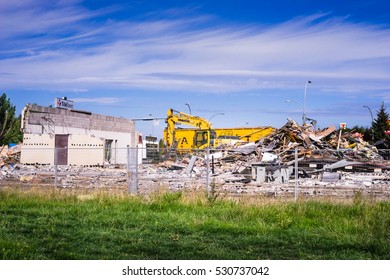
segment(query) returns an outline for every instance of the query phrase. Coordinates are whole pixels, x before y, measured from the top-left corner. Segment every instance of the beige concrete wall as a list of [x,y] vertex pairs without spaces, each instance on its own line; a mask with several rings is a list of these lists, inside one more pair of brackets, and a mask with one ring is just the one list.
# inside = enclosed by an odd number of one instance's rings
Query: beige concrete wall
[[26,164],[47,164],[54,165],[54,149],[55,141],[54,137],[47,134],[24,134],[22,150],[21,151],[21,163]]
[[104,140],[100,138],[93,137],[86,135],[70,135],[69,139],[68,156],[68,163],[72,165],[103,165],[104,161]]
[[[69,128],[69,130],[71,137],[84,136],[89,136],[84,139],[89,139],[89,137],[102,140],[103,146],[106,140],[114,140],[111,147],[111,151],[112,155],[110,163],[115,164],[127,164],[127,146],[136,141],[133,138],[133,134],[129,133],[117,132],[104,131],[94,130],[88,130],[87,133],[82,129],[76,128]],[[98,155],[104,154],[104,151]]]
[[[68,145],[68,165],[102,165],[104,162],[104,139],[93,137],[86,135],[70,135]],[[45,164],[54,165],[54,160],[55,142],[54,137],[46,134],[24,134],[21,156],[21,163],[26,164]]]

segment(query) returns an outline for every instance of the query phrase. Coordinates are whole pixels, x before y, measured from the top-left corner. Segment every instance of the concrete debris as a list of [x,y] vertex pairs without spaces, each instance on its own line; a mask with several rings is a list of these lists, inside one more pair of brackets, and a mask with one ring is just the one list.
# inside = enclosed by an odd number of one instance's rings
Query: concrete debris
[[[294,192],[294,170],[292,166],[267,164],[260,162],[233,161],[227,162],[219,161],[215,162],[215,174],[211,174],[211,168],[207,169],[204,158],[197,157],[189,176],[186,168],[175,168],[183,162],[187,162],[187,168],[191,161],[189,157],[177,162],[140,165],[138,171],[138,188],[140,194],[146,194],[161,188],[168,189],[172,191],[195,190],[205,190],[207,173],[209,169],[209,182],[217,191],[232,195],[254,195],[258,194],[268,196],[291,196]],[[344,167],[327,171],[321,168],[321,172],[308,174],[305,178],[303,167],[300,168],[298,183],[300,194],[308,196],[325,196],[352,197],[357,191],[378,197],[390,198],[390,169],[383,169],[379,172],[352,172]],[[126,168],[109,168],[65,166],[58,166],[58,188],[85,189],[89,190],[98,189],[128,191],[128,176]],[[12,168],[2,169],[0,177],[0,186],[18,185],[31,186],[35,185],[53,187],[55,166],[26,166],[17,164]]]
[[341,168],[349,166],[353,166],[364,165],[364,163],[360,162],[355,162],[347,161],[343,159],[343,160],[336,162],[332,164],[326,164],[324,167],[325,170],[332,170]]
[[15,145],[10,147],[6,146],[1,146],[0,149],[0,168],[7,165],[13,165],[19,162],[20,161],[21,145],[20,143],[19,145]]
[[[296,183],[302,195],[313,196],[329,196],[352,197],[357,191],[377,197],[384,197],[390,199],[390,162],[383,159],[376,148],[363,140],[360,134],[353,132],[339,133],[334,126],[319,130],[308,124],[301,126],[291,119],[283,127],[255,143],[236,143],[210,152],[208,160],[206,151],[200,151],[195,155],[183,155],[175,160],[167,160],[154,164],[141,164],[137,170],[139,193],[145,194],[160,188],[165,188],[173,191],[205,189],[207,181],[216,191],[234,195],[252,195],[259,194],[267,196],[292,196]],[[62,188],[110,189],[121,189],[125,191],[130,188],[129,178],[133,178],[124,165],[112,167],[59,166],[57,172],[58,186]],[[55,170],[54,166],[19,165],[20,146],[15,148],[1,147],[0,174],[0,187],[12,182],[23,185],[34,184],[53,186]],[[297,163],[299,170],[294,170]],[[298,180],[294,180],[297,174]]]
[[20,181],[23,182],[31,182],[35,177],[35,175],[23,175],[25,176],[20,176]]
[[368,142],[363,141],[361,134],[352,132],[342,133],[340,138],[334,126],[321,130],[315,130],[314,126],[306,125],[300,126],[294,121],[290,119],[285,125],[274,133],[265,138],[261,139],[257,145],[265,151],[269,151],[269,146],[273,147],[272,152],[280,156],[283,161],[288,161],[294,159],[294,149],[298,148],[300,157],[321,159],[325,159],[370,160],[380,160],[384,159],[379,154],[375,146],[371,146]]
[[322,175],[322,182],[336,182],[340,180],[341,178],[340,174],[339,173],[325,172]]
[[189,164],[188,165],[185,172],[187,176],[191,175],[192,171],[194,170],[194,166],[197,159],[197,157],[196,156],[192,156],[192,157]]
[[264,162],[273,162],[277,160],[278,158],[278,156],[271,153],[265,152],[263,153],[261,153],[261,161]]
[[242,145],[230,151],[237,153],[245,155],[248,155],[255,152],[257,148],[257,145],[254,143],[249,143]]

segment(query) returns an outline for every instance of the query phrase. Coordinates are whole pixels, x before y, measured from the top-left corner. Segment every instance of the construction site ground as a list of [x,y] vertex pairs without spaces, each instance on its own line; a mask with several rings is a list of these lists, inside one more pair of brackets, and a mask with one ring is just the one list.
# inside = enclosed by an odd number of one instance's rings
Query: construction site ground
[[[352,172],[338,171],[329,179],[320,174],[307,178],[299,178],[297,184],[293,178],[282,183],[268,182],[259,183],[252,179],[253,174],[242,174],[228,171],[219,173],[220,169],[216,169],[214,174],[209,175],[209,191],[220,196],[248,196],[283,197],[290,198],[295,196],[296,187],[300,197],[317,197],[354,198],[357,194],[374,199],[390,200],[390,172]],[[133,181],[129,182],[128,173],[126,168],[78,167],[60,166],[57,175],[57,189],[64,191],[125,193],[133,193]],[[138,169],[138,194],[145,195],[162,190],[173,191],[206,191],[207,182],[206,167],[202,166],[194,168],[189,176],[186,172],[187,166],[169,163],[140,165]],[[20,188],[24,189],[37,188],[50,190],[55,188],[54,166],[25,166],[17,164],[13,171],[6,172],[2,169],[2,177],[0,181],[0,188]]]
[[323,197],[350,198],[359,195],[375,199],[390,199],[390,169],[389,150],[378,150],[377,147],[364,141],[362,135],[353,131],[345,132],[338,130],[333,126],[320,130],[310,125],[300,125],[289,119],[286,125],[256,142],[221,146],[212,150],[199,150],[188,154],[181,151],[156,151],[158,158],[153,161],[149,160],[142,164],[132,162],[130,167],[108,163],[104,166],[69,166],[25,165],[20,163],[22,143],[11,148],[0,146],[0,188],[39,188],[67,190],[88,192],[99,191],[146,195],[162,189],[169,191],[207,191],[213,195],[234,196],[295,197]]

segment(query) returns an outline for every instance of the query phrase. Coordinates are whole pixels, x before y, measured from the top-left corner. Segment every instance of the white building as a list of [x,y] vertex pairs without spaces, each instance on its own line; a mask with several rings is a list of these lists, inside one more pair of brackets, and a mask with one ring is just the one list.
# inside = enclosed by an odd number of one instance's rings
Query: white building
[[138,153],[138,163],[147,162],[158,160],[160,159],[160,152],[157,137],[150,136],[146,136],[143,140],[142,134],[139,134]]
[[103,165],[104,163],[119,164],[127,164],[127,147],[133,148],[137,147],[138,139],[134,122],[127,119],[101,115],[89,112],[67,109],[37,106],[28,104],[23,110],[22,115],[22,128],[24,135],[21,156],[21,163],[26,164],[54,164],[56,158],[59,165]]

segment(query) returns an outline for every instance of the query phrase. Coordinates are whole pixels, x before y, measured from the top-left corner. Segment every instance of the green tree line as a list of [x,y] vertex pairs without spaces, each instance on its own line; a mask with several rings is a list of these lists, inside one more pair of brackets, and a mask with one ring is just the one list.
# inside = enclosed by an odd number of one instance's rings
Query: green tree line
[[21,116],[16,117],[15,113],[16,107],[12,104],[10,100],[4,92],[0,98],[0,146],[11,143],[18,143],[22,141],[21,122]]
[[355,126],[350,129],[347,129],[347,131],[353,131],[358,132],[362,134],[364,140],[372,144],[374,144],[380,148],[384,148],[389,149],[390,147],[390,134],[387,134],[386,135],[386,131],[389,133],[390,131],[390,119],[389,115],[386,111],[385,106],[383,101],[379,109],[376,113],[377,113],[375,118],[373,118],[371,127]]

